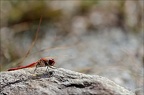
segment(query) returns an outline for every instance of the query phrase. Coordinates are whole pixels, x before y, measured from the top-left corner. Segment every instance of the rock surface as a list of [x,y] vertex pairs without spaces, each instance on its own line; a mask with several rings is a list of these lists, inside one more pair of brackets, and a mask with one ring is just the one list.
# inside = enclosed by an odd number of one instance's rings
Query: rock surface
[[49,71],[45,71],[46,69],[45,67],[41,67],[37,69],[37,70],[34,75],[34,68],[17,70],[16,71],[2,72],[0,73],[1,81],[0,79],[1,87],[1,95],[135,95],[134,93],[120,86],[106,78],[96,75],[88,75],[72,71],[61,68],[53,69],[49,68]]

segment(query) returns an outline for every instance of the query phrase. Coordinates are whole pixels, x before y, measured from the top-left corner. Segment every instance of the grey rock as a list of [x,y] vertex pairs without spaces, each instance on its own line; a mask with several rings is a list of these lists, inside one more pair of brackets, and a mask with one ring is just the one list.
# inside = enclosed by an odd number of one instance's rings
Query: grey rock
[[49,69],[47,72],[45,67],[39,67],[35,73],[34,72],[34,68],[23,69],[19,70],[2,72],[0,74],[1,80],[0,78],[1,88],[1,94],[4,95],[135,95],[134,93],[122,87],[110,80],[106,78],[96,75],[88,75],[72,71],[61,68],[57,68],[53,69],[49,68]]

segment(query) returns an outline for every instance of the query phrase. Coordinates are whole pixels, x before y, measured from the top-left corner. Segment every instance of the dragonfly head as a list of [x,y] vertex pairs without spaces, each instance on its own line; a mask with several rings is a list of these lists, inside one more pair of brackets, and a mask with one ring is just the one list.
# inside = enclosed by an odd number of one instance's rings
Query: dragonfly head
[[54,66],[55,62],[56,61],[52,58],[48,60],[49,67],[50,66]]

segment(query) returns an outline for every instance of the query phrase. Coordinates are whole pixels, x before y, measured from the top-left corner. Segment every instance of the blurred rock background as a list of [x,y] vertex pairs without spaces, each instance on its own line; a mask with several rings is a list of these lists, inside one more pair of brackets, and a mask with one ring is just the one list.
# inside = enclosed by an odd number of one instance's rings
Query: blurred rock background
[[[8,68],[20,66],[29,64],[29,63],[37,61],[40,58],[50,56],[54,57],[56,61],[56,67],[60,67],[84,73],[91,74],[97,74],[108,78],[114,81],[120,85],[135,92],[139,95],[143,93],[141,89],[143,86],[144,51],[143,49],[144,25],[144,16],[143,12],[144,8],[144,0],[108,0],[110,1],[102,0],[64,0],[60,1],[56,0],[44,0],[40,1],[36,0],[28,0],[30,1],[22,0],[23,1],[15,0],[0,0],[0,40],[1,44],[0,59],[0,63],[1,71],[7,70]],[[41,16],[43,16],[38,37],[34,46],[30,51],[30,54],[24,60],[24,62],[20,63],[26,54],[34,39],[39,22]]]

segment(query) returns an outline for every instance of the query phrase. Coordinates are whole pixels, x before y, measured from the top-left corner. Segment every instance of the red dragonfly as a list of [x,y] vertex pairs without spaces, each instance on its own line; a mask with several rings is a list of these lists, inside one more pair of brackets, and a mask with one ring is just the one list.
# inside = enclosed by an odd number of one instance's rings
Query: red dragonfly
[[13,68],[7,70],[10,71],[26,68],[35,67],[36,67],[34,71],[35,72],[38,66],[39,67],[47,67],[47,71],[49,66],[51,69],[53,65],[54,67],[55,61],[53,58],[45,59],[47,58],[42,58],[37,61],[30,64],[26,66],[24,66]]

